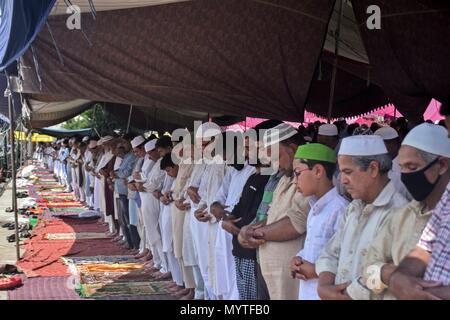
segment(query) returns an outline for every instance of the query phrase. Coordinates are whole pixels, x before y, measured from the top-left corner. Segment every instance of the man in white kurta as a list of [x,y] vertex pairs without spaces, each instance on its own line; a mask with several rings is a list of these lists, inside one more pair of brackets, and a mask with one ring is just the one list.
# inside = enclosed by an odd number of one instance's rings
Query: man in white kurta
[[154,270],[159,270],[160,274],[164,274],[168,272],[167,260],[163,252],[161,232],[159,225],[159,221],[161,206],[159,196],[163,187],[165,176],[165,172],[160,167],[160,159],[159,155],[156,151],[156,141],[152,140],[145,145],[146,152],[150,153],[155,162],[152,168],[144,179],[143,187],[145,191],[142,194],[142,200],[143,216],[146,233],[147,243],[152,252],[153,258],[152,264]]
[[198,188],[200,184],[202,176],[203,176],[207,165],[201,162],[200,164],[195,164],[190,178],[186,185],[184,193],[185,194],[184,198],[189,200],[188,201],[190,209],[186,214],[183,229],[183,248],[182,250],[184,262],[186,266],[191,266],[193,270],[195,285],[195,294],[194,299],[199,300],[203,300],[205,297],[205,286],[200,268],[199,255],[194,239],[194,234],[197,230],[196,226],[198,222],[195,217],[195,212],[198,208],[199,200],[192,195],[194,194],[198,197]]
[[93,195],[90,189],[90,186],[92,178],[93,178],[89,170],[87,170],[91,165],[92,160],[93,162],[93,154],[91,150],[97,147],[97,141],[93,140],[91,140],[88,145],[88,147],[82,157],[83,163],[83,167],[85,179],[84,184],[84,190],[86,202],[89,207],[93,207]]
[[141,232],[140,232],[143,236],[143,242],[142,244],[144,248],[140,254],[135,257],[140,258],[144,261],[148,261],[152,258],[148,239],[147,238],[147,225],[145,222],[144,214],[145,208],[143,204],[143,199],[146,194],[144,187],[143,189],[143,184],[146,180],[148,174],[154,166],[155,162],[149,155],[144,145],[145,153],[143,164],[139,173],[135,173],[134,177],[137,184],[137,188],[139,192],[139,196],[141,201],[141,207],[139,211],[141,226],[140,224]]
[[[233,236],[223,229],[220,222],[218,224],[216,240],[213,244],[212,258],[214,262],[216,274],[216,292],[223,300],[239,300],[239,295],[236,282],[236,274],[234,257],[232,253],[233,246],[232,243]],[[232,167],[227,168],[227,173],[221,186],[214,199],[214,205],[220,205],[226,212],[231,213],[238,202],[241,196],[243,188],[247,180],[255,171],[255,167],[251,166],[246,163],[243,167],[238,170]],[[217,220],[213,217],[212,221]]]
[[172,222],[173,244],[173,249],[175,257],[178,261],[183,275],[184,286],[187,290],[182,291],[180,295],[182,295],[187,299],[192,299],[195,295],[195,283],[192,266],[187,266],[184,261],[183,254],[183,244],[185,228],[184,229],[185,218],[189,213],[185,208],[184,202],[185,202],[184,194],[186,185],[191,175],[194,168],[194,164],[180,163],[178,166],[178,170],[177,175],[172,192],[172,198],[174,202],[172,206]]

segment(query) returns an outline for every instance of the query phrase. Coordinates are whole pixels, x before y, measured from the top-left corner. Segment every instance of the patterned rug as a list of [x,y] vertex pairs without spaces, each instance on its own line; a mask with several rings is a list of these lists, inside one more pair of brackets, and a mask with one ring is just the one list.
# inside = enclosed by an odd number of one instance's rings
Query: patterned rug
[[119,272],[130,272],[136,270],[144,269],[144,263],[117,263],[103,264],[95,263],[93,264],[89,264],[77,265],[76,267],[79,271],[80,275],[82,273],[86,274],[91,273],[96,273]]
[[50,212],[55,213],[72,212],[82,212],[88,210],[82,207],[67,207],[65,208],[49,208]]
[[124,256],[92,256],[84,257],[80,256],[76,257],[61,257],[61,259],[66,265],[72,264],[76,265],[93,264],[103,264],[114,263],[118,264],[123,263],[130,263],[137,262],[137,259],[130,255]]
[[86,273],[82,273],[80,276],[81,283],[86,284],[102,283],[125,282],[135,281],[142,282],[150,282],[155,280],[151,274],[148,270],[143,269],[141,270],[137,270],[129,272],[116,272]]
[[167,282],[162,281],[158,282],[125,282],[121,283],[101,284],[81,284],[80,288],[77,290],[80,296],[84,298],[97,298],[119,296],[159,295],[168,294],[169,292],[163,287]]
[[73,240],[84,239],[82,240],[89,239],[105,239],[110,238],[104,233],[84,232],[80,232],[78,233],[48,233],[44,235],[44,239],[49,240]]

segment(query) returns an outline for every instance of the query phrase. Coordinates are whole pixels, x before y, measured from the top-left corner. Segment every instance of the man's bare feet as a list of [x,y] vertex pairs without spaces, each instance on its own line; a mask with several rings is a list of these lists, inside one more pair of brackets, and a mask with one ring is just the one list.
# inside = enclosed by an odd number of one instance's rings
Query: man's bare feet
[[179,300],[193,300],[195,296],[195,289],[188,289],[189,291],[190,292],[186,295],[180,298]]
[[110,240],[113,242],[118,242],[125,239],[122,238],[122,236],[118,236]]
[[190,294],[191,290],[192,289],[183,288],[183,289],[178,291],[177,293],[173,294],[174,297],[178,299],[180,299],[185,296],[189,294]]
[[152,260],[153,258],[153,257],[150,251],[148,254],[139,259],[142,262],[147,262]]
[[148,249],[144,249],[143,252],[138,254],[133,258],[138,259],[145,257],[148,253],[149,251]]
[[171,273],[169,272],[165,273],[162,273],[154,278],[157,280],[167,280],[171,279]]

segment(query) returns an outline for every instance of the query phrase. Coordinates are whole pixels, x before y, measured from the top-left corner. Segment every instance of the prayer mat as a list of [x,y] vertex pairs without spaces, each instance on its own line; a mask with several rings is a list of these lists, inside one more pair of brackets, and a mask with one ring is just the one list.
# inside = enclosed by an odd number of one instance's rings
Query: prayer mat
[[79,273],[90,273],[119,272],[130,272],[134,270],[144,269],[144,263],[115,263],[113,264],[89,264],[77,265],[76,267]]
[[156,295],[167,294],[170,292],[163,287],[168,282],[160,281],[158,282],[125,282],[121,283],[101,284],[81,284],[79,289],[77,290],[80,296],[84,298],[99,298],[103,297],[124,296]]
[[139,261],[133,257],[135,256],[127,255],[125,256],[91,256],[65,257],[61,257],[62,261],[66,264],[84,265],[85,264],[103,264],[114,263],[118,264],[123,263],[131,263]]
[[36,185],[54,185],[55,183],[55,181],[53,180],[46,181],[40,180],[37,180],[33,181],[33,184]]
[[138,282],[150,282],[155,280],[154,278],[148,270],[143,269],[124,273],[123,272],[89,273],[80,273],[80,279],[82,284],[107,283],[114,283],[135,281]]
[[80,203],[75,201],[70,201],[72,202],[50,202],[39,204],[48,208],[64,208],[71,207],[76,208],[83,207]]
[[49,240],[73,240],[98,239],[106,239],[110,238],[104,233],[103,233],[81,232],[79,233],[48,233],[44,235],[44,239]]
[[75,212],[77,213],[82,212],[88,210],[82,207],[67,207],[65,208],[49,208],[50,212],[55,213],[59,213],[68,212],[72,213]]

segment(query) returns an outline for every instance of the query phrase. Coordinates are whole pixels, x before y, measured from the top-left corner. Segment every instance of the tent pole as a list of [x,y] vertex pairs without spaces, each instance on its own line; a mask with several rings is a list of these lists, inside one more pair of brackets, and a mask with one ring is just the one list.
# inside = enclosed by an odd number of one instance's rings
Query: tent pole
[[338,60],[339,46],[340,32],[343,14],[343,10],[344,0],[338,0],[340,1],[339,6],[339,12],[337,26],[335,34],[335,57],[333,65],[332,77],[330,89],[330,96],[328,109],[327,116],[327,120],[329,124],[331,122],[331,118],[334,100],[337,71]]
[[133,107],[133,105],[130,105],[129,115],[128,120],[126,132],[128,134],[130,126],[132,113]]
[[8,104],[10,123],[10,132],[11,154],[11,164],[12,186],[12,206],[14,214],[15,222],[15,229],[16,251],[16,255],[18,261],[20,258],[20,253],[18,225],[17,199],[16,190],[16,177],[15,154],[15,150],[14,146],[15,142],[14,129],[14,112],[12,102],[12,95],[10,87],[10,80],[8,75],[6,75],[7,79],[7,89],[5,93],[8,97]]

